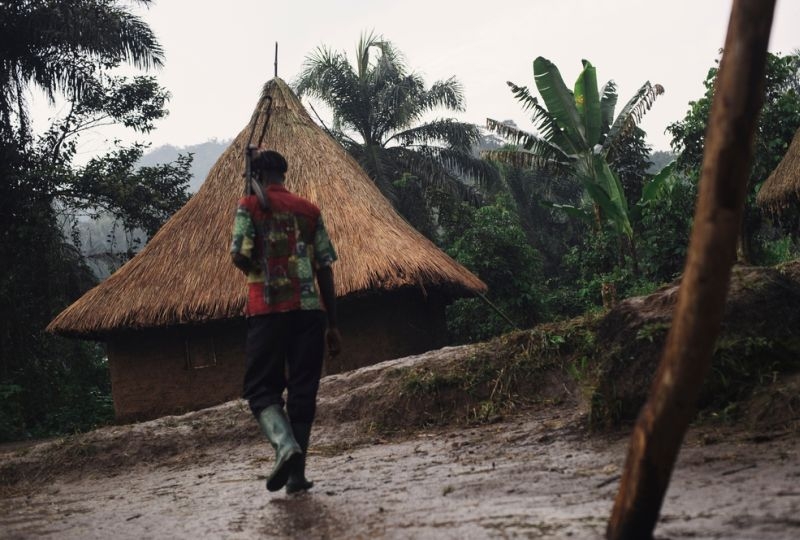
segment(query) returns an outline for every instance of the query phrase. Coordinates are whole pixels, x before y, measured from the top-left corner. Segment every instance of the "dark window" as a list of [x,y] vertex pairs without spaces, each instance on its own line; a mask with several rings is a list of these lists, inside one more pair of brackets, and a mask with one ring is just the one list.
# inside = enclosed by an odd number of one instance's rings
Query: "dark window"
[[212,336],[205,336],[195,335],[186,338],[186,351],[187,367],[190,369],[199,369],[217,366],[217,363],[214,340]]

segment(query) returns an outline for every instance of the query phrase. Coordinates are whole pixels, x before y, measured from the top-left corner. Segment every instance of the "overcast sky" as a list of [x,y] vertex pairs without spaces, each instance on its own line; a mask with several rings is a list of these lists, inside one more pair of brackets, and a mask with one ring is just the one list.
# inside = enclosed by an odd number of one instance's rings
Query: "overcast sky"
[[[136,9],[157,34],[166,54],[166,66],[155,75],[171,93],[170,115],[148,136],[113,133],[119,137],[180,146],[233,137],[246,125],[257,101],[262,84],[273,77],[274,43],[279,42],[278,75],[291,84],[300,71],[305,57],[321,44],[352,56],[361,32],[373,30],[390,41],[403,53],[410,68],[423,75],[427,84],[454,76],[463,84],[467,111],[457,117],[483,126],[487,117],[499,120],[512,119],[525,129],[531,125],[504,82],[509,81],[533,87],[532,60],[541,55],[556,63],[568,85],[572,86],[585,57],[596,66],[600,85],[614,78],[620,95],[619,108],[646,80],[663,85],[667,89],[641,123],[654,149],[669,149],[665,126],[684,117],[690,101],[703,96],[702,82],[723,44],[731,5],[731,0],[512,0],[467,2],[444,0],[297,0],[293,1],[235,0],[212,2],[189,0],[156,0],[149,10]],[[800,0],[778,0],[770,45],[772,52],[790,53],[800,47]],[[99,150],[109,133],[97,133],[81,145],[84,155]]]

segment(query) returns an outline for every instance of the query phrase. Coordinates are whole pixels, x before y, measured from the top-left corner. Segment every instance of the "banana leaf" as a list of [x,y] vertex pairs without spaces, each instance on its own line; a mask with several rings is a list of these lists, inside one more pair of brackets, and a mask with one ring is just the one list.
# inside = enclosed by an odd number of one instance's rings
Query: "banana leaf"
[[537,57],[533,62],[535,82],[549,112],[564,131],[564,135],[569,138],[573,146],[582,150],[590,149],[585,137],[585,131],[578,111],[576,107],[574,95],[565,84],[557,67],[550,61],[542,57]]
[[585,138],[588,145],[592,147],[600,142],[601,122],[601,115],[600,98],[597,85],[596,70],[589,61],[583,60],[583,69],[578,78],[575,84],[574,96],[575,104],[583,122]]
[[613,122],[615,109],[617,103],[618,97],[616,85],[614,81],[610,79],[603,87],[600,92],[601,96],[600,102],[601,106],[601,138],[604,140]]
[[644,186],[639,204],[640,205],[656,199],[660,195],[663,188],[669,179],[671,178],[676,166],[676,161],[672,161],[668,165],[664,166],[658,174],[656,174],[648,184]]
[[584,185],[594,202],[600,206],[602,212],[614,225],[617,231],[630,237],[633,235],[627,204],[621,184],[618,178],[611,170],[602,155],[594,155],[594,178],[586,176],[582,177]]
[[603,144],[604,155],[608,155],[615,145],[631,130],[638,124],[644,115],[652,106],[658,96],[664,93],[664,89],[660,84],[652,85],[647,80],[626,104],[612,125]]

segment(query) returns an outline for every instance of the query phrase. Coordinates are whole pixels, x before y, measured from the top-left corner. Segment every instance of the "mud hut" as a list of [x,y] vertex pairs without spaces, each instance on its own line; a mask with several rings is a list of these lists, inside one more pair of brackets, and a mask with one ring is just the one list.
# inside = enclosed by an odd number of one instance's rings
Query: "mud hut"
[[800,128],[795,134],[787,152],[781,161],[762,186],[757,195],[757,204],[761,207],[776,213],[781,213],[787,206],[800,204]]
[[243,191],[244,148],[252,131],[254,139],[288,157],[287,187],[319,205],[340,258],[334,267],[340,326],[347,350],[325,366],[329,374],[435,348],[445,344],[444,308],[452,299],[486,290],[485,284],[445,254],[401,218],[362,169],[337,142],[316,125],[286,83],[277,78],[267,83],[252,119],[213,166],[200,190],[159,230],[141,252],[111,276],[54,318],[47,330],[61,335],[106,342],[110,366],[114,405],[118,420],[144,419],[213,405],[240,396],[243,371],[245,324],[243,314],[246,298],[245,278],[231,264],[228,253],[234,208]]

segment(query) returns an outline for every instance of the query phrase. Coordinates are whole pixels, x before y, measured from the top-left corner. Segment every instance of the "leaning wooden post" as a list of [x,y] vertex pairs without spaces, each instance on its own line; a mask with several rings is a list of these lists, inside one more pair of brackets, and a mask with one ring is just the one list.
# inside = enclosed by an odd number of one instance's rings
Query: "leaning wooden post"
[[633,431],[624,471],[607,530],[608,540],[635,539],[651,539],[674,464],[687,428],[694,415],[699,392],[709,370],[716,340],[719,333],[742,216],[752,152],[752,141],[756,122],[763,98],[763,82],[767,48],[775,0],[734,0],[725,46],[716,83],[709,124],[707,130],[698,201],[684,274],[670,332],[648,400],[640,413]]

